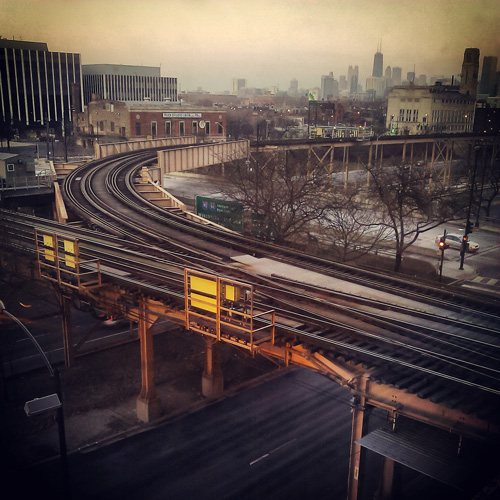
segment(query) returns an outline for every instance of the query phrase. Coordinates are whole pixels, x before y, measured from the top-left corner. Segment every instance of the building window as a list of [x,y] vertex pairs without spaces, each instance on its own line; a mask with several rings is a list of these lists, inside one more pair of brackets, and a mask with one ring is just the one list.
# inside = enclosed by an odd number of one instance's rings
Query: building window
[[110,104],[110,111],[113,112],[114,112],[114,104]]
[[136,136],[140,136],[141,134],[141,124],[140,122],[136,122],[135,124],[135,128]]
[[120,135],[124,137],[126,136],[126,131],[125,127],[121,127],[120,131],[121,129]]
[[192,123],[192,131],[193,135],[197,135],[198,131],[198,122],[194,121]]
[[418,121],[418,111],[419,110],[415,109],[413,111],[413,121],[416,122]]
[[151,134],[153,139],[155,139],[157,136],[157,123],[156,121],[152,121],[151,124]]
[[16,171],[15,170],[15,165],[13,164],[7,164],[7,171],[12,172]]
[[185,135],[185,123],[184,121],[180,121],[179,124],[179,135],[181,136]]
[[165,134],[166,136],[170,136],[172,132],[171,131],[171,123],[170,121],[166,121],[165,124]]
[[223,134],[224,129],[222,124],[221,122],[217,122],[218,126],[218,134]]
[[100,121],[99,124],[99,129],[101,132],[104,131],[104,121]]
[[206,121],[205,127],[206,135],[210,135],[211,131],[210,130],[210,122],[208,121]]
[[115,126],[114,122],[110,122],[110,131],[113,132],[114,132],[115,128]]
[[399,117],[399,121],[404,121],[404,109],[400,109]]

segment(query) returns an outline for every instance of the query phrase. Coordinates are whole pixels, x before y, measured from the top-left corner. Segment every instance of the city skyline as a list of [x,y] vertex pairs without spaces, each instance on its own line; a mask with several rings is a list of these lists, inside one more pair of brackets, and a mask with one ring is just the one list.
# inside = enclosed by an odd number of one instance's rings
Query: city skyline
[[187,0],[181,3],[170,1],[146,0],[140,3],[129,0],[86,1],[0,0],[0,35],[5,38],[47,43],[50,51],[73,52],[82,54],[82,64],[116,64],[160,66],[162,76],[177,77],[182,91],[201,89],[213,92],[231,90],[232,78],[245,78],[250,87],[279,86],[280,90],[287,90],[292,79],[298,79],[298,88],[313,88],[321,86],[321,76],[333,72],[335,79],[347,74],[349,65],[359,66],[359,83],[365,88],[366,78],[372,75],[374,53],[380,48],[383,55],[383,71],[388,66],[402,68],[403,76],[415,68],[416,75],[459,75],[465,49],[471,47],[480,48],[482,65],[483,56],[500,56],[500,39],[497,32],[500,21],[500,2],[491,0],[468,1],[460,0],[383,1],[363,0],[276,0],[272,2],[237,0]]

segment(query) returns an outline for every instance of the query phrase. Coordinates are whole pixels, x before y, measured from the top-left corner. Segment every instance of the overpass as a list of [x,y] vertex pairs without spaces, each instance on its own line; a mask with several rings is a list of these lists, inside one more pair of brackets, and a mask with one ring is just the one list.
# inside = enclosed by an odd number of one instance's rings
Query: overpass
[[[498,420],[489,404],[496,399],[499,388],[494,383],[472,382],[456,386],[458,372],[441,371],[439,364],[444,362],[444,353],[434,353],[436,360],[429,365],[427,356],[408,358],[385,341],[380,344],[374,340],[374,333],[366,323],[363,327],[369,335],[360,341],[346,325],[337,325],[335,331],[325,332],[326,325],[339,318],[340,310],[327,320],[311,306],[306,307],[310,317],[306,322],[293,311],[298,308],[304,310],[291,296],[280,300],[276,295],[269,304],[262,303],[260,288],[270,286],[268,282],[253,278],[242,270],[241,264],[252,260],[241,257],[242,251],[226,251],[226,257],[239,262],[237,275],[221,258],[212,258],[202,250],[227,237],[219,234],[210,241],[206,232],[198,248],[192,236],[183,245],[184,251],[191,249],[194,255],[177,256],[182,273],[182,288],[175,287],[180,274],[175,279],[161,270],[173,265],[172,261],[156,261],[154,273],[161,279],[153,283],[153,274],[141,259],[134,260],[119,251],[105,259],[104,252],[82,248],[84,237],[73,228],[55,226],[51,229],[37,221],[36,260],[40,275],[57,284],[61,291],[61,300],[67,313],[64,332],[66,363],[71,364],[73,347],[69,322],[69,296],[75,292],[95,303],[112,315],[123,315],[138,323],[141,344],[142,386],[137,405],[138,417],[148,421],[155,418],[160,406],[154,387],[154,359],[152,326],[163,319],[167,319],[204,336],[207,341],[206,367],[203,382],[204,395],[215,397],[220,394],[222,383],[214,350],[219,342],[227,342],[256,354],[268,356],[285,365],[295,364],[320,372],[350,390],[353,395],[353,412],[349,490],[350,498],[356,498],[362,446],[374,445],[364,440],[363,429],[366,424],[367,407],[374,406],[385,409],[397,429],[398,416],[405,416],[457,434],[457,448],[464,438],[498,439]],[[386,490],[390,490],[392,468],[397,457],[387,458],[385,468]],[[149,207],[145,232],[153,233],[152,215]],[[195,255],[203,258],[203,270],[193,260]],[[278,314],[277,305],[288,304],[286,310]],[[132,268],[140,269],[139,275],[131,276]],[[389,335],[391,344],[397,340],[394,332]],[[486,397],[479,385],[490,388]],[[299,285],[288,282],[285,288],[292,289]],[[157,243],[147,249],[153,256]],[[235,240],[230,244],[232,249],[240,248]],[[96,180],[96,187],[103,184],[103,177]],[[77,172],[72,178],[83,177],[83,172]],[[424,344],[419,343],[412,346],[421,350]],[[97,220],[94,209],[91,213],[95,224]],[[385,307],[392,309],[395,304],[386,303]],[[250,242],[256,252],[256,242]]]

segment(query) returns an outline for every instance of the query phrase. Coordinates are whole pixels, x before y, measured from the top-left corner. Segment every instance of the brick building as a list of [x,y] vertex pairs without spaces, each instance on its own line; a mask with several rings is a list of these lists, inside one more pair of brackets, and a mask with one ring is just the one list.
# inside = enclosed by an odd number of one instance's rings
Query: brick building
[[98,99],[95,95],[93,100],[87,104],[85,112],[78,114],[75,118],[75,131],[77,135],[95,138],[105,137],[106,140],[167,137],[173,136],[194,135],[201,138],[221,139],[226,137],[226,112],[219,110],[170,105],[145,101],[135,102],[124,102]]

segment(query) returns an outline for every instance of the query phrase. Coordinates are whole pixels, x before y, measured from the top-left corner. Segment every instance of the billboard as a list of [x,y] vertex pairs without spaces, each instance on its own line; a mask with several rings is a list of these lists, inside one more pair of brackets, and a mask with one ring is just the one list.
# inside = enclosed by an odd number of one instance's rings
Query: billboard
[[196,196],[196,214],[204,218],[234,231],[242,233],[243,221],[243,206],[241,203],[219,199],[200,196]]

